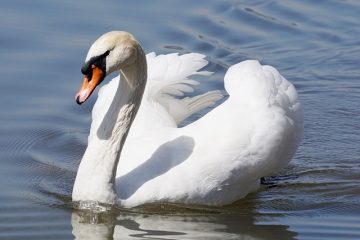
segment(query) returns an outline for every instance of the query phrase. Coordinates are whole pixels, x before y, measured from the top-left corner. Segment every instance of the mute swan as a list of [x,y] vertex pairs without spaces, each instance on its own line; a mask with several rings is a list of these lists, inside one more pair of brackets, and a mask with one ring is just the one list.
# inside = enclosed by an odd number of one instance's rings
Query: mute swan
[[169,202],[214,205],[230,204],[257,189],[261,177],[268,175],[286,165],[295,153],[301,139],[303,130],[303,119],[301,107],[294,86],[289,82],[272,66],[264,66],[254,60],[241,62],[229,68],[224,79],[225,88],[229,95],[227,100],[198,120],[184,127],[178,128],[177,124],[190,115],[212,104],[222,97],[218,90],[190,98],[181,98],[185,92],[190,91],[197,82],[189,78],[196,74],[205,75],[209,74],[198,70],[207,64],[203,55],[191,53],[183,55],[173,54],[157,56],[153,53],[145,55],[140,45],[132,35],[126,32],[114,31],[106,33],[96,40],[91,47],[81,70],[85,76],[83,84],[76,96],[77,103],[83,103],[106,76],[115,71],[120,71],[120,77],[115,78],[101,89],[92,113],[93,118],[87,148],[81,161],[74,185],[72,196],[73,201],[84,203],[116,204],[122,207],[130,207],[153,202]]

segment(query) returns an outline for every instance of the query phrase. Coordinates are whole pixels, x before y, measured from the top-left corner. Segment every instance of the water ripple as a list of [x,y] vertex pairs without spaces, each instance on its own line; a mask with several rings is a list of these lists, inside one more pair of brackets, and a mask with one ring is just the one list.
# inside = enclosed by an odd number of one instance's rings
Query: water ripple
[[[73,233],[92,233],[96,230],[105,230],[121,238],[226,239],[360,239],[358,218],[360,214],[359,159],[360,153],[359,100],[360,89],[359,78],[360,34],[359,15],[360,3],[354,0],[340,1],[268,1],[264,0],[244,1],[167,1],[155,0],[150,4],[140,1],[125,0],[118,4],[63,0],[26,2],[4,0],[0,13],[0,39],[2,56],[0,90],[0,148],[1,158],[0,179],[3,184],[0,193],[0,239],[71,239]],[[89,45],[101,33],[115,29],[131,31],[140,40],[147,52],[167,53],[172,52],[198,52],[206,55],[209,62],[206,70],[215,72],[209,84],[198,90],[223,89],[223,76],[229,66],[245,59],[255,59],[278,68],[286,78],[292,81],[298,90],[305,114],[305,131],[304,140],[290,166],[276,174],[271,184],[235,203],[224,207],[187,206],[167,204],[141,206],[132,210],[117,209],[106,217],[107,221],[91,216],[98,224],[87,224],[88,217],[74,212],[71,203],[71,192],[77,166],[85,149],[87,133],[91,120],[90,114],[95,97],[82,107],[75,106],[73,96],[81,83],[82,76],[79,70]],[[189,120],[198,119],[199,114]]]

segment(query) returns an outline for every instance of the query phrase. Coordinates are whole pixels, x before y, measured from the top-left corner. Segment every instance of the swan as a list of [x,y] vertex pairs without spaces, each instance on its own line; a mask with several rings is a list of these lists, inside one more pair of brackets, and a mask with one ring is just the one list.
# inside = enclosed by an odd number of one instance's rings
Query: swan
[[195,75],[209,75],[207,71],[200,71],[207,63],[203,55],[194,53],[181,55],[177,54],[157,55],[153,53],[146,55],[136,38],[129,33],[121,31],[112,31],[102,35],[91,45],[81,70],[84,75],[84,81],[75,97],[78,104],[84,103],[105,77],[115,71],[119,71],[120,75],[101,88],[92,112],[92,121],[87,147],[79,166],[72,193],[72,201],[82,203],[97,203],[128,208],[148,203],[167,202],[189,204],[224,205],[232,203],[258,188],[262,177],[269,175],[285,166],[291,159],[298,147],[303,134],[303,113],[295,88],[275,68],[261,64],[255,60],[247,60],[231,66],[226,73],[224,79],[225,90],[230,95],[224,102],[199,119],[183,127],[177,127],[187,117],[213,104],[223,96],[219,91],[214,91],[192,97],[184,97],[184,93],[191,92],[198,82],[191,79]]

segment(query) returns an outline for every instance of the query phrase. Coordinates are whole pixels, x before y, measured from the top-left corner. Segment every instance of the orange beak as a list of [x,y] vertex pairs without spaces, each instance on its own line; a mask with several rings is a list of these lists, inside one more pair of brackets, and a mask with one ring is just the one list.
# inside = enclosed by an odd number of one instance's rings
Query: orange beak
[[85,102],[90,96],[96,87],[97,86],[101,83],[105,76],[104,72],[99,68],[94,65],[91,66],[92,70],[92,77],[89,81],[88,75],[85,75],[83,84],[82,85],[75,97],[76,101],[79,105]]

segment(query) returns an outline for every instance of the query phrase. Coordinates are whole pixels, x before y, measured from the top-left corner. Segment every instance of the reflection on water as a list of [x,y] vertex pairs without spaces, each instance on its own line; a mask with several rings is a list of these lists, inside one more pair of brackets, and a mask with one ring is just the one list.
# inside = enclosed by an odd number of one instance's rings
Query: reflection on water
[[[145,238],[170,239],[360,239],[360,184],[360,157],[360,110],[359,106],[360,86],[359,76],[360,42],[359,1],[312,1],[222,0],[176,1],[155,0],[150,4],[146,1],[80,1],[63,0],[45,1],[3,0],[0,9],[0,183],[0,239],[72,239],[74,235],[79,239]],[[91,118],[90,113],[95,97],[79,109],[74,100],[74,95],[82,78],[80,69],[89,46],[101,34],[114,29],[130,31],[140,40],[146,52],[168,53],[173,52],[198,52],[208,56],[209,64],[206,70],[215,72],[205,84],[201,84],[196,93],[217,89],[223,90],[223,74],[230,65],[246,59],[255,59],[278,68],[286,78],[292,81],[298,90],[305,114],[305,135],[301,146],[290,166],[275,175],[287,178],[275,178],[273,184],[230,206],[214,208],[154,205],[128,210],[118,209],[108,214],[93,215],[74,211],[71,204],[71,192],[78,164],[85,149]]]
[[107,215],[95,213],[91,213],[73,212],[71,216],[71,223],[73,228],[72,233],[76,239],[80,240],[91,239],[97,240],[100,239],[110,239],[114,237],[115,221],[116,219],[114,215]]
[[288,230],[288,226],[278,225],[254,224],[254,219],[250,216],[215,215],[211,216],[202,216],[190,215],[186,216],[180,215],[163,215],[123,214],[119,215],[106,213],[73,212],[71,220],[73,230],[72,232],[76,239],[80,240],[91,239],[97,240],[102,239],[127,239],[129,238],[138,239],[231,239],[259,240],[260,239],[277,239],[280,235],[282,240],[295,239],[296,233]]

